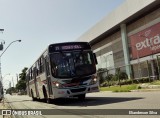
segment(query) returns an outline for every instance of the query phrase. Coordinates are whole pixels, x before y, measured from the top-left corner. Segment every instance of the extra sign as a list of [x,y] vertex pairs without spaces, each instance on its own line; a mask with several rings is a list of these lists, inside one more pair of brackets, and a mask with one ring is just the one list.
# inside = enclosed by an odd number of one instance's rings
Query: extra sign
[[158,23],[154,25],[133,35],[129,36],[130,41],[131,45],[131,49],[132,59],[134,59],[139,58],[136,56],[143,57],[153,54],[158,53],[160,52],[160,23]]

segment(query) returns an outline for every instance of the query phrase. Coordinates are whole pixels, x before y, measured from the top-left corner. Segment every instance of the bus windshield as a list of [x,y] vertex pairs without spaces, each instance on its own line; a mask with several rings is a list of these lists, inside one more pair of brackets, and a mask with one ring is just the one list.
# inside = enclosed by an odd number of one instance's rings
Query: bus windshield
[[91,51],[74,51],[70,52],[60,52],[52,53],[50,56],[51,64],[51,68],[52,74],[54,77],[61,78],[69,78],[79,76],[89,75],[95,73],[96,71],[95,63],[94,62],[93,55]]

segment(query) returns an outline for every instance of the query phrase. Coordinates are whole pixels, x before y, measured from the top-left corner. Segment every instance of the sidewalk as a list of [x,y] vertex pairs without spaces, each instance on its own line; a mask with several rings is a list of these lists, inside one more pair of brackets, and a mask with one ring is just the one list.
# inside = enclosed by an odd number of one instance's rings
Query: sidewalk
[[0,103],[0,109],[4,109],[3,99]]
[[[3,109],[8,109],[9,108],[8,103],[7,104],[5,100],[3,104],[3,101],[1,101],[0,104],[0,110]],[[11,118],[11,116],[9,115],[5,115],[4,117],[1,115],[0,114],[0,118]]]
[[140,88],[142,89],[132,90],[130,91],[134,92],[145,92],[156,91],[160,91],[160,85],[151,85],[148,83],[144,83],[140,85]]
[[131,90],[131,92],[147,92],[156,91],[160,91],[160,89],[138,89],[136,90]]

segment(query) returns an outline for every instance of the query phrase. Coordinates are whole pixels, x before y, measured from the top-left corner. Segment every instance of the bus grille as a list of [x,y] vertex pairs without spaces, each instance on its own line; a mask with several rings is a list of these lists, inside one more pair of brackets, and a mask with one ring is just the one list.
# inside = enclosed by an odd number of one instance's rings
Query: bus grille
[[79,92],[82,92],[86,90],[86,88],[81,88],[77,89],[71,89],[69,90],[73,93]]

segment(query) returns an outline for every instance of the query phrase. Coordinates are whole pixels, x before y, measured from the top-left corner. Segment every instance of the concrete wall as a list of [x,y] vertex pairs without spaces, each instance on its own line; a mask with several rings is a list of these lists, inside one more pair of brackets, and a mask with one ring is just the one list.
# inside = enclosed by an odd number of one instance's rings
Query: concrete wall
[[97,37],[107,31],[113,27],[117,25],[128,18],[129,17],[136,13],[148,5],[154,2],[156,0],[126,0],[124,3],[112,12],[99,22],[85,33],[76,40],[81,41],[87,41],[89,42]]
[[129,25],[127,27],[128,36],[129,36],[138,32],[157,23],[160,22],[160,8],[156,10],[145,16],[141,18]]
[[[108,36],[109,35],[103,35],[103,40],[101,36],[101,41],[92,44],[92,49],[96,54],[98,62],[98,64],[97,68],[106,68],[108,69],[117,67],[125,65],[128,60],[127,66],[128,64],[138,64],[138,60],[130,60],[129,56],[125,53],[125,52],[129,50],[128,46],[129,40],[128,36],[132,35],[157,23],[160,22],[160,8],[150,13],[149,13],[143,17],[138,19],[140,16],[136,16],[137,18],[134,17],[134,22],[132,18],[132,23],[126,25],[125,22],[130,18],[136,14],[139,14],[143,12],[138,12],[147,6],[153,3],[157,3],[155,1],[157,0],[126,0],[123,4],[116,9],[103,19],[84,34],[77,40],[80,41],[86,41],[90,42],[96,39],[96,40],[103,34],[111,31],[115,26],[117,27],[118,25],[119,31],[117,28],[116,32],[111,32],[112,34]],[[142,75],[146,75],[147,69],[146,63],[141,63],[141,64],[143,68]],[[144,61],[150,59],[149,55],[148,57],[141,58],[140,61]],[[137,65],[136,66],[134,65],[133,69],[134,71],[137,70],[136,75],[138,75],[139,70],[135,69],[134,68],[137,68]],[[121,31],[125,30],[120,26],[126,26],[126,33]],[[129,68],[121,68],[122,71],[129,70],[130,66]],[[126,74],[132,74],[131,71]],[[156,58],[156,55],[152,57]],[[123,57],[127,57],[129,59],[127,59]],[[126,42],[125,44],[124,42],[125,40]],[[121,24],[123,23],[124,25]],[[122,43],[123,40],[123,44]]]
[[117,32],[106,38],[100,42],[92,46],[92,48],[96,54],[98,61],[98,68],[110,68],[117,67],[123,65],[124,65],[124,59],[123,50],[121,38],[120,31]]

